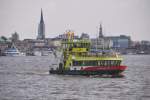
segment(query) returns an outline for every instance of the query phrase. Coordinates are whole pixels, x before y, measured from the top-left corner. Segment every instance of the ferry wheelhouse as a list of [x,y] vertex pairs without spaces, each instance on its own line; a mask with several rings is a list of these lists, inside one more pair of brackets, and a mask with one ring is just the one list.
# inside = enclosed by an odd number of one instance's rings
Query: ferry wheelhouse
[[90,49],[91,45],[91,44],[90,40],[75,40],[73,39],[74,33],[70,32],[67,33],[68,38],[64,41],[62,42],[63,54],[61,62],[60,62],[58,67],[56,69],[52,68],[49,70],[50,74],[56,74],[73,75],[120,75],[126,68],[126,66],[121,65],[123,58],[113,51],[109,49],[110,50],[102,50]]

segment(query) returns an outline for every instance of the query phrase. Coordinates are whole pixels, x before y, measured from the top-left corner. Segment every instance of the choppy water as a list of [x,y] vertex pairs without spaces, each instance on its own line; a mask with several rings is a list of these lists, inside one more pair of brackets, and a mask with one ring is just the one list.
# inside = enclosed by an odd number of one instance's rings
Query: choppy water
[[123,78],[98,78],[79,76],[69,76],[49,75],[48,72],[50,63],[51,64],[58,61],[52,57],[45,57],[47,56],[39,57],[0,57],[0,100],[150,100],[150,55],[128,55],[123,57],[125,58],[123,63],[127,65],[128,69],[124,72],[125,77]]

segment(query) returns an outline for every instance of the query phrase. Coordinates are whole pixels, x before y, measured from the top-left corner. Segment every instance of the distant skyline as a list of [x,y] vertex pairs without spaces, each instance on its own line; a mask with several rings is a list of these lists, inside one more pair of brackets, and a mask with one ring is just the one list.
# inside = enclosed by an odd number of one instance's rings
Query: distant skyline
[[45,37],[48,38],[56,36],[63,33],[68,29],[75,31],[75,34],[79,35],[83,32],[87,33],[91,36],[89,37],[94,37],[98,36],[98,34],[99,24],[102,23],[103,31],[104,35],[107,36],[116,36],[124,34],[125,35],[131,36],[132,40],[150,40],[150,0],[0,0],[0,36],[4,35],[2,36],[10,37],[12,33],[16,31],[21,39],[30,38],[36,39],[36,38],[38,34],[38,25],[40,21],[40,14],[41,8],[43,9],[43,13],[45,25]]

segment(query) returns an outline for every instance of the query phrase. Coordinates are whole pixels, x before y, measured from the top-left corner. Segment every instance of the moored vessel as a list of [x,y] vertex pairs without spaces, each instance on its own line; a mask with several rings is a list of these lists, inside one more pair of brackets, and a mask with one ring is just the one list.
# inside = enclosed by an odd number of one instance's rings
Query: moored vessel
[[12,48],[7,48],[9,49],[5,50],[4,55],[7,56],[25,56],[25,54],[24,53],[19,51],[15,46],[14,44],[10,47]]

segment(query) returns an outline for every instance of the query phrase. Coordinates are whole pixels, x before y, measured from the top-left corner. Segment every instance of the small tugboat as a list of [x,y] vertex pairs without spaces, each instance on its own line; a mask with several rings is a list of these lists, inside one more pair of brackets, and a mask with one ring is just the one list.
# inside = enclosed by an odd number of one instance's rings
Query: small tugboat
[[63,50],[62,57],[60,61],[59,66],[56,68],[51,68],[49,72],[51,73],[49,74],[54,74],[71,75],[95,75],[106,76],[104,75],[113,76],[118,76],[128,67],[121,65],[123,58],[113,51],[111,50],[91,50],[90,48],[91,42],[88,40],[73,40],[74,34],[73,32],[68,32],[67,34],[67,38],[66,40],[62,42],[62,46]]

